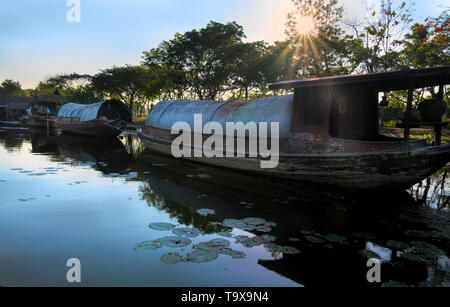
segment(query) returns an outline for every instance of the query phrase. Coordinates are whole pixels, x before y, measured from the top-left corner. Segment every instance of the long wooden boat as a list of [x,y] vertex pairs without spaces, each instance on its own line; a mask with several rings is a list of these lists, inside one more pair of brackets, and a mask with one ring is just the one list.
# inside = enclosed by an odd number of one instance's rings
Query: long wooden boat
[[[402,189],[410,187],[431,175],[446,165],[450,160],[450,145],[432,146],[425,141],[409,139],[409,130],[407,126],[404,139],[387,137],[380,134],[379,123],[379,93],[404,89],[409,90],[408,110],[410,110],[413,89],[434,86],[443,86],[450,83],[450,67],[376,74],[336,77],[278,83],[271,85],[272,89],[294,89],[295,94],[245,101],[167,101],[158,104],[149,115],[144,128],[139,135],[146,147],[157,152],[172,155],[171,145],[179,135],[172,135],[171,128],[176,123],[182,121],[193,124],[194,114],[202,114],[203,122],[216,122],[224,126],[226,122],[263,123],[279,122],[280,128],[280,153],[278,167],[271,169],[261,169],[262,157],[251,158],[247,150],[245,157],[239,158],[205,158],[185,157],[187,159],[198,162],[255,174],[352,188],[373,189]],[[193,132],[191,138],[193,144],[196,136]],[[192,150],[203,150],[192,146]]]
[[129,110],[122,102],[115,100],[106,101],[89,105],[82,105],[70,103],[65,105],[59,110],[58,117],[56,121],[56,125],[61,132],[66,133],[87,136],[110,138],[118,137],[126,127],[127,123],[132,120],[132,116]]

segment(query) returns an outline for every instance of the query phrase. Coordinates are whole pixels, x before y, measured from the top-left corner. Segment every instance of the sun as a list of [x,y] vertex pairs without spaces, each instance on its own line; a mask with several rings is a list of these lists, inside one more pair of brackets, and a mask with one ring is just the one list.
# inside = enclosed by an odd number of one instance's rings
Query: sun
[[297,27],[297,32],[301,35],[311,35],[315,33],[316,31],[315,21],[314,21],[313,17],[309,16],[302,16],[304,17],[300,17]]

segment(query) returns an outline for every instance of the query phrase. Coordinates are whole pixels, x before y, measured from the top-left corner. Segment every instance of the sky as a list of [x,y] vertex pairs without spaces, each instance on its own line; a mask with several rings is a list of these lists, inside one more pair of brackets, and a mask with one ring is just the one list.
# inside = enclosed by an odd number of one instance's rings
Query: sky
[[[83,73],[94,74],[105,68],[127,64],[135,65],[140,62],[143,51],[157,47],[161,41],[171,39],[176,32],[182,33],[203,27],[211,20],[222,22],[236,21],[244,27],[248,41],[263,40],[270,42],[284,39],[284,28],[286,17],[291,5],[291,0],[78,0],[80,4],[80,22],[68,23],[67,14],[71,8],[67,6],[69,0],[0,0],[0,82],[5,79],[12,79],[21,83],[23,88],[32,88],[47,77],[61,73]],[[427,16],[437,16],[446,7],[450,7],[450,0],[416,0],[414,18],[422,22]],[[345,9],[347,17],[356,16],[362,19],[369,13],[364,2],[376,0],[340,0]]]

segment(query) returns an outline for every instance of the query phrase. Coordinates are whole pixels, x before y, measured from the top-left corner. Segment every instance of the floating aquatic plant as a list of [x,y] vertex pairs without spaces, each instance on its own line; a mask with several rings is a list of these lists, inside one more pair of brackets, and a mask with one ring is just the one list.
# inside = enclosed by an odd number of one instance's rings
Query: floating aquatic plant
[[401,250],[409,249],[409,245],[407,243],[398,241],[391,240],[386,243],[386,244],[388,247]]
[[192,242],[192,241],[186,238],[174,236],[168,236],[170,237],[165,237],[158,240],[160,242],[165,246],[166,246],[170,248],[181,248],[189,246]]
[[188,262],[199,263],[204,263],[213,261],[218,258],[219,254],[218,250],[214,248],[209,248],[211,249],[197,249],[195,250],[191,253],[187,255],[186,259]]
[[345,242],[346,238],[345,237],[334,234],[328,234],[330,235],[326,235],[325,237],[328,241],[333,242],[341,243]]
[[196,211],[198,214],[204,216],[214,215],[217,213],[214,210],[210,209],[200,209]]
[[242,220],[244,223],[257,226],[262,225],[264,225],[266,222],[266,220],[262,218],[249,217]]
[[363,250],[358,253],[360,254],[366,258],[369,259],[377,259],[381,260],[381,256],[378,254],[370,250]]
[[409,253],[405,253],[401,255],[401,258],[405,259],[410,261],[423,263],[427,263],[427,260],[424,258],[418,255],[413,254]]
[[296,248],[288,246],[283,246],[272,243],[268,243],[264,246],[267,248],[272,252],[288,254],[301,254],[301,252]]
[[394,281],[390,281],[385,283],[381,286],[383,287],[390,288],[405,288],[410,287],[406,284]]
[[177,228],[172,230],[173,233],[178,236],[191,237],[196,237],[200,235],[201,235],[201,233],[198,229],[192,228]]
[[152,223],[149,225],[149,229],[150,228],[157,231],[170,231],[175,228],[175,225],[173,225],[169,223]]
[[417,242],[415,241],[411,243],[414,247],[416,247],[419,252],[424,256],[430,258],[436,258],[440,256],[446,255],[446,252],[440,249],[434,245],[426,242]]
[[232,238],[233,236],[234,235],[230,232],[219,232],[218,235],[223,236],[221,237]]
[[152,241],[145,241],[136,245],[134,249],[137,250],[155,250],[161,248],[163,245],[160,241],[156,240]]
[[176,253],[167,253],[169,254],[165,254],[160,258],[162,262],[170,265],[174,265],[179,263],[183,261],[183,257],[180,255]]
[[365,239],[368,240],[373,240],[377,238],[373,235],[369,233],[361,232],[354,232],[353,235],[359,238]]
[[315,235],[306,235],[305,238],[308,242],[315,244],[319,244],[320,245],[326,243],[326,241],[320,237]]

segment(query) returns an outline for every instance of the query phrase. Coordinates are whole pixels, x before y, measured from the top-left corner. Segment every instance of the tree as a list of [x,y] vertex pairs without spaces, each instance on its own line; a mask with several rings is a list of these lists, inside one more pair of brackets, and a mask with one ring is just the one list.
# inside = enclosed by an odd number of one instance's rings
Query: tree
[[406,2],[402,2],[396,9],[392,0],[378,0],[378,8],[369,8],[372,12],[370,21],[362,22],[355,18],[353,20],[347,21],[347,25],[354,31],[354,35],[348,44],[351,48],[353,63],[355,67],[360,67],[363,72],[371,73],[398,69],[402,67],[400,48],[405,30],[407,29],[412,21],[411,14],[411,7]]
[[258,90],[265,86],[266,84],[264,77],[264,61],[268,51],[268,47],[266,43],[262,41],[257,42],[236,44],[236,49],[234,53],[238,54],[236,60],[233,80],[233,84],[240,92],[239,98],[242,98],[242,91],[246,100],[249,98],[250,91],[254,90]]
[[189,89],[198,99],[202,100],[209,99],[213,100],[222,95],[226,92],[231,89],[231,78],[235,69],[236,61],[238,55],[236,45],[241,44],[244,37],[243,27],[234,22],[224,24],[211,21],[206,27],[199,30],[195,29],[184,34],[177,33],[173,39],[169,41],[164,41],[159,47],[148,52],[144,52],[144,65],[151,67],[153,65],[158,65],[166,68],[172,78],[173,84],[182,88],[188,85]]
[[43,82],[40,82],[37,88],[37,93],[40,95],[52,95],[57,89],[64,97],[64,101],[69,102],[84,104],[99,102],[102,98],[92,85],[92,76],[86,74],[82,75],[74,73],[70,74],[60,74],[49,78]]
[[406,34],[405,37],[403,53],[405,56],[408,64],[413,68],[420,68],[442,66],[450,65],[450,35],[450,18],[449,11],[448,9],[436,18],[427,18],[424,25],[417,23],[411,27],[411,33]]
[[153,81],[156,76],[153,72],[141,66],[135,66],[128,65],[121,67],[115,67],[103,71],[92,78],[92,84],[94,88],[110,99],[118,99],[124,102],[131,111],[141,114],[148,102],[147,97],[145,94],[149,84]]
[[0,90],[0,96],[6,97],[9,96],[9,97],[16,96],[20,95],[22,92],[21,84],[18,82],[14,81],[10,79],[6,79],[1,83]]
[[[299,77],[313,77],[326,76],[347,73],[345,55],[345,43],[343,39],[343,31],[341,27],[341,22],[343,14],[343,8],[339,6],[337,0],[292,0],[294,7],[293,11],[288,14],[286,26],[286,34],[291,44],[295,51],[294,59],[298,61]],[[311,27],[306,33],[302,27]],[[306,19],[310,25],[304,24]]]

